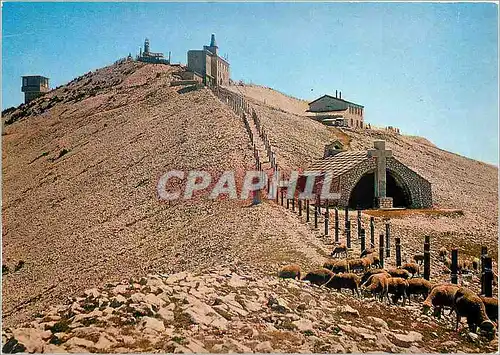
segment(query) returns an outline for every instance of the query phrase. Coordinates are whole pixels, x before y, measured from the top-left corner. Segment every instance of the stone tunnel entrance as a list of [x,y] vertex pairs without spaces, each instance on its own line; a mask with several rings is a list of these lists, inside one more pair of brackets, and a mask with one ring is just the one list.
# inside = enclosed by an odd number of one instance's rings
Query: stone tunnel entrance
[[[365,174],[364,174],[352,190],[349,199],[349,208],[356,209],[367,209],[376,207],[375,200],[375,179],[374,172],[370,172]],[[387,183],[386,188],[387,196],[393,198],[393,207],[410,207],[411,203],[409,193],[405,187],[396,178],[391,171],[387,170]]]

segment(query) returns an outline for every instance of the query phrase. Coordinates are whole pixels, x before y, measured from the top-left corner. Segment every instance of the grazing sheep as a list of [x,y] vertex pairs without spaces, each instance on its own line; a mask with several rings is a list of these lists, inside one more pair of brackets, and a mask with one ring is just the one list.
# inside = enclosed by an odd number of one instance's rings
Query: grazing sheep
[[371,269],[367,271],[366,271],[362,277],[361,278],[361,284],[363,284],[373,275],[381,273],[388,274],[386,275],[390,276],[385,269]]
[[370,293],[374,297],[378,295],[379,300],[382,301],[383,297],[387,295],[388,287],[388,283],[387,279],[390,278],[390,275],[384,272],[371,275],[369,279],[364,283],[361,286],[362,291],[366,293]]
[[331,254],[332,257],[342,257],[342,253],[346,259],[347,257],[347,247],[343,242],[342,244],[335,246]]
[[455,330],[458,330],[458,326],[462,317],[466,317],[468,325],[470,331],[475,333],[477,329],[477,325],[484,332],[490,335],[494,334],[496,329],[494,323],[487,317],[485,306],[480,297],[470,290],[464,287],[460,287],[455,294],[454,303],[454,307],[457,317]]
[[413,278],[408,280],[408,299],[410,304],[411,295],[423,295],[424,299],[426,298],[431,291],[433,284],[429,281],[422,278]]
[[412,274],[412,277],[414,277],[416,273],[418,276],[419,272],[419,265],[414,263],[406,263],[402,265],[401,269],[403,269],[407,271]]
[[349,267],[347,261],[345,260],[329,260],[324,263],[323,268],[329,269],[330,270],[334,273],[345,273],[349,271]]
[[446,248],[445,247],[441,247],[439,250],[439,257],[440,261],[444,261],[447,256],[448,252]]
[[424,254],[422,253],[418,253],[413,256],[413,260],[418,264],[423,264],[424,258]]
[[430,293],[425,300],[423,304],[423,312],[427,313],[430,308],[434,306],[434,314],[437,318],[441,318],[441,312],[444,307],[449,308],[453,310],[454,305],[454,301],[455,295],[459,288],[457,285],[449,284],[438,284],[432,288]]
[[371,265],[372,266],[376,267],[380,267],[380,261],[379,256],[378,256],[375,254],[369,254],[366,258],[370,259]]
[[363,250],[360,255],[360,259],[361,258],[368,255],[373,254],[375,252],[374,249],[368,248],[364,250]]
[[461,274],[466,273],[468,273],[472,271],[473,269],[472,262],[468,260],[463,260],[463,261],[459,263],[458,268],[459,269]]
[[359,290],[358,290],[360,282],[360,278],[356,274],[350,273],[346,273],[342,274],[336,274],[329,280],[325,286],[331,288],[335,289],[340,292],[342,288],[346,288],[352,291],[353,297],[354,295],[355,291],[359,298]]
[[309,272],[306,275],[302,280],[307,281],[309,281],[313,284],[321,286],[322,285],[326,284],[331,278],[334,274],[333,272],[329,270],[324,268],[320,268]]
[[291,264],[291,265],[284,266],[278,273],[278,277],[283,278],[289,278],[296,279],[300,280],[301,274],[301,270],[300,266],[295,264]]
[[486,313],[488,317],[491,321],[496,322],[498,321],[498,299],[494,297],[490,297],[480,296],[480,297],[484,304],[485,305]]
[[347,260],[349,270],[353,271],[360,271],[365,272],[367,268],[369,268],[371,264],[371,259],[367,258],[363,258],[359,259],[353,259]]
[[406,279],[410,278],[410,274],[407,270],[398,268],[390,268],[386,271],[393,277],[398,277]]
[[405,306],[407,297],[408,289],[408,282],[406,279],[398,277],[390,277],[386,278],[387,282],[387,293],[386,293],[388,301],[390,302],[389,298],[389,294],[393,295],[392,301],[396,304],[401,296],[403,297],[403,306]]
[[[472,262],[468,260],[461,260],[463,261],[458,261],[457,266],[457,272],[462,274],[463,273],[467,273],[473,270],[473,262]],[[451,272],[452,265],[452,261],[450,258],[446,257],[443,261],[443,263],[446,267]]]

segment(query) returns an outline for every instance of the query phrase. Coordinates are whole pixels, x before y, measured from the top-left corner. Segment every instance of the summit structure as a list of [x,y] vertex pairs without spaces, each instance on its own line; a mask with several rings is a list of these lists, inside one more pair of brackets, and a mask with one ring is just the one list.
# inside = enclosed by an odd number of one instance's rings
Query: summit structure
[[50,90],[49,85],[49,78],[43,76],[37,75],[33,75],[29,76],[22,76],[22,86],[21,90],[25,95],[25,104],[26,104],[35,99],[43,95]]
[[149,63],[158,64],[169,64],[170,62],[170,54],[168,59],[164,58],[164,54],[160,52],[156,53],[150,51],[150,43],[148,38],[146,38],[144,42],[144,50],[143,52],[141,47],[140,52],[137,58],[138,61]]
[[364,128],[364,106],[342,99],[342,93],[336,91],[335,96],[328,95],[324,95],[308,104],[310,108],[306,111],[310,113],[310,117],[319,121],[327,125],[336,126],[342,126],[354,128]]
[[230,76],[229,69],[229,64],[226,59],[219,56],[217,42],[216,44],[215,34],[211,34],[210,46],[203,46],[203,49],[199,50],[189,50],[187,54],[188,64],[188,70],[202,77],[203,79],[203,83],[208,86],[225,86],[229,85],[229,80]]

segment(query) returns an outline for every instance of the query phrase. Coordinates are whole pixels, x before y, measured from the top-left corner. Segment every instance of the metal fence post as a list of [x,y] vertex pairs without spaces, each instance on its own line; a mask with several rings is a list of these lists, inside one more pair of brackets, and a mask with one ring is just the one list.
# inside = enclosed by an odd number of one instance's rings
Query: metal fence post
[[396,237],[395,240],[395,246],[396,252],[395,250],[396,256],[396,267],[400,267],[401,265],[401,242],[399,237]]
[[458,250],[457,248],[453,248],[451,257],[452,255],[451,276],[451,283],[456,284],[458,283]]
[[384,266],[384,234],[380,234],[379,237],[379,254],[380,264],[380,268],[383,268]]
[[339,208],[335,207],[335,242],[337,243],[339,240],[339,216],[338,209]]
[[375,246],[375,240],[374,233],[375,235],[374,226],[374,218],[372,215],[370,218],[370,248],[372,248],[372,250]]

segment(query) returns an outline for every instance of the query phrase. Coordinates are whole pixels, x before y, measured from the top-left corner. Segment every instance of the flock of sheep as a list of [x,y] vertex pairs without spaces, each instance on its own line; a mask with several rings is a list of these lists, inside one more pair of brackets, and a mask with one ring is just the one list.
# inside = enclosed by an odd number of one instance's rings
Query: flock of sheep
[[[480,296],[467,288],[448,283],[434,283],[419,277],[419,264],[423,263],[423,254],[416,254],[413,258],[415,262],[405,263],[401,267],[384,269],[380,268],[380,261],[373,249],[364,250],[358,259],[347,259],[347,247],[343,244],[335,247],[332,253],[333,257],[345,257],[345,259],[330,259],[324,263],[323,267],[309,272],[301,279],[301,267],[295,264],[286,266],[278,273],[280,278],[294,278],[305,280],[313,284],[337,290],[348,289],[360,297],[360,291],[365,296],[372,296],[381,301],[387,298],[387,302],[397,304],[401,298],[403,307],[408,302],[410,304],[410,296],[423,297],[423,312],[427,313],[432,307],[434,316],[440,318],[443,309],[448,309],[456,314],[456,331],[462,317],[466,317],[470,332],[476,332],[478,326],[482,333],[491,338],[495,335],[498,320],[498,298]],[[463,273],[477,271],[479,267],[479,259],[461,262],[458,269]],[[439,250],[440,259],[449,269],[451,265],[445,248]]]

